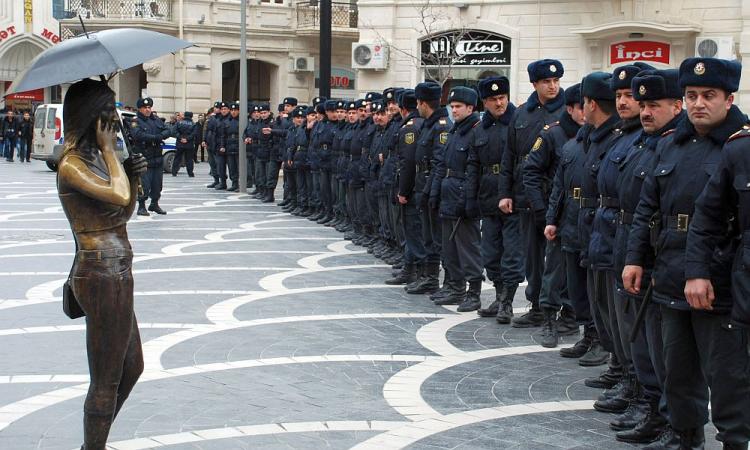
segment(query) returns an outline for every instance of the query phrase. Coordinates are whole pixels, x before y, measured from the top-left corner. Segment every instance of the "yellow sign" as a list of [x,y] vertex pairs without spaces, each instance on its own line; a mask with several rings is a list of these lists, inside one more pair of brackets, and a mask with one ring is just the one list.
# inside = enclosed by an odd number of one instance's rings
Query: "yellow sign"
[[27,27],[31,27],[33,20],[33,8],[32,4],[33,0],[24,0],[24,20]]

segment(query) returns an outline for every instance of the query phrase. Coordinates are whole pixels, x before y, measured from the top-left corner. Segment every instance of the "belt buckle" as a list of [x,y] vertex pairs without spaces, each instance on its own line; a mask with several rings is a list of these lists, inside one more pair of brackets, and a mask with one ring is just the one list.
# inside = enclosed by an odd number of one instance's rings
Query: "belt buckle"
[[573,199],[578,200],[580,201],[581,197],[581,188],[573,188]]
[[689,219],[689,215],[685,214],[678,214],[677,217],[677,230],[682,232],[686,232],[688,231]]
[[491,170],[493,174],[498,175],[500,172],[500,164],[495,164],[491,166]]

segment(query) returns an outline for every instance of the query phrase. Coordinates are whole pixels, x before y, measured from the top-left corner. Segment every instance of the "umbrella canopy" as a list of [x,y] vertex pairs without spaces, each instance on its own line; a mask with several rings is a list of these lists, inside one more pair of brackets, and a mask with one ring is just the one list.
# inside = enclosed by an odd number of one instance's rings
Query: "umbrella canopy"
[[166,54],[175,52],[193,45],[192,43],[165,34],[147,30],[131,28],[119,28],[90,33],[66,40],[46,50],[32,60],[28,67],[14,81],[6,95],[55,85],[67,82],[72,82],[98,75],[104,75],[127,69]]

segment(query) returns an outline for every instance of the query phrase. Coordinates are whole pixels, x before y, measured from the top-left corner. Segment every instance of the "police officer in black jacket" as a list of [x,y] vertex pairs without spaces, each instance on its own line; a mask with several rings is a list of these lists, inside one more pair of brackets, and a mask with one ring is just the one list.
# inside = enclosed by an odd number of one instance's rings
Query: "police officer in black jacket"
[[[236,192],[240,189],[238,184],[239,170],[238,162],[239,154],[239,103],[232,103],[230,106],[230,114],[223,122],[219,130],[220,142],[216,157],[217,159],[217,166],[219,174],[225,174],[227,169],[231,182],[231,186],[226,190]],[[226,177],[220,180],[222,186],[226,186]]]
[[221,107],[224,102],[218,101],[214,103],[213,112],[206,120],[206,130],[203,138],[204,142],[203,143],[204,147],[208,153],[208,160],[210,169],[209,174],[213,179],[213,182],[205,186],[212,189],[220,184],[218,174],[216,171],[215,156],[216,132],[216,127],[221,117]]
[[152,114],[151,109],[154,101],[149,97],[138,99],[137,104],[138,111],[136,117],[131,123],[131,134],[134,144],[134,152],[143,154],[148,163],[148,170],[141,178],[143,192],[139,197],[138,215],[149,216],[145,204],[147,197],[151,199],[148,210],[161,214],[167,214],[158,204],[161,195],[163,176],[163,165],[162,146],[163,140],[169,137],[170,131],[161,119]]
[[319,168],[319,194],[321,206],[323,212],[322,216],[315,221],[323,225],[334,221],[333,206],[333,201],[331,189],[331,180],[332,174],[331,170],[333,133],[336,121],[336,111],[337,101],[333,100],[327,100],[324,104],[324,111],[325,115],[319,127],[318,125],[314,131],[314,141],[317,147],[316,150]]
[[[451,280],[457,280],[454,292],[447,296],[437,300],[435,304],[442,305],[460,303],[457,311],[462,312],[478,310],[480,306],[481,285],[484,278],[481,257],[480,212],[478,197],[479,183],[479,158],[473,146],[475,131],[480,122],[478,113],[473,112],[479,97],[474,89],[461,86],[451,90],[448,99],[455,122],[450,132],[444,153],[438,158],[436,172],[431,189],[431,201],[439,201],[439,214],[442,221],[444,266]],[[466,281],[470,286],[466,292]]]
[[[648,70],[640,73],[631,81],[634,99],[640,102],[640,118],[643,129],[618,166],[619,176],[617,182],[617,189],[620,209],[614,244],[614,274],[622,274],[634,212],[640,199],[643,181],[652,168],[657,155],[655,150],[659,141],[670,133],[684,117],[682,92],[678,86],[678,70]],[[651,302],[643,305],[643,294],[650,283],[653,264],[653,255],[648,255],[644,260],[641,294],[636,295],[625,291],[621,277],[616,277],[617,290],[623,296],[620,300],[627,302],[633,316],[643,308],[647,308],[644,321],[633,342],[627,341],[630,346],[635,374],[642,389],[642,402],[631,403],[633,413],[628,418],[628,411],[618,419],[621,431],[616,434],[617,440],[633,443],[648,443],[656,439],[665,429],[667,418],[666,404],[663,400],[664,379],[665,375],[661,326],[661,318],[658,305]],[[632,336],[635,323],[619,322],[621,334]],[[635,420],[645,413],[645,417],[639,421]]]
[[[724,443],[724,448],[747,448],[750,432],[747,343],[746,335],[732,325],[730,316],[733,306],[731,285],[732,265],[738,241],[726,234],[713,240],[710,249],[697,252],[695,245],[686,253],[688,230],[695,226],[698,237],[705,226],[704,214],[709,208],[724,209],[722,203],[737,204],[730,198],[717,197],[713,189],[701,201],[701,220],[696,224],[692,223],[696,201],[711,177],[716,175],[723,153],[722,148],[729,137],[744,126],[748,119],[732,102],[739,85],[741,66],[738,62],[708,58],[688,58],[679,68],[679,85],[684,91],[688,119],[680,122],[674,132],[659,142],[654,167],[644,183],[632,226],[623,278],[624,287],[632,293],[640,293],[644,260],[648,254],[655,252],[652,297],[661,307],[666,375],[665,390],[670,422],[675,438],[663,437],[665,441],[679,442],[679,448],[704,448],[704,424],[708,421],[708,403],[710,397],[712,422],[718,430],[717,439]],[[660,229],[654,246],[650,238],[653,229],[648,224],[660,220]],[[728,218],[724,217],[723,230],[736,226]]]
[[541,326],[544,317],[539,307],[539,299],[544,263],[544,255],[545,241],[542,229],[537,229],[543,224],[546,211],[546,204],[530,204],[530,199],[526,198],[523,185],[522,168],[525,161],[543,127],[557,120],[564,108],[564,94],[558,82],[564,73],[564,68],[558,60],[544,59],[530,63],[527,68],[530,80],[535,90],[524,104],[518,108],[510,126],[507,148],[503,155],[500,182],[500,210],[507,214],[520,213],[526,251],[525,270],[528,283],[525,294],[532,307],[528,313],[513,320],[513,326],[521,328]]
[[509,101],[509,80],[505,77],[489,77],[478,83],[479,95],[483,102],[485,112],[480,126],[476,128],[473,146],[479,158],[480,166],[479,204],[481,216],[482,238],[481,252],[483,265],[495,288],[494,301],[478,310],[478,314],[483,317],[496,317],[498,323],[509,324],[513,316],[512,304],[518,285],[524,278],[524,259],[521,246],[520,219],[519,213],[505,214],[498,207],[500,199],[499,182],[503,155],[508,145],[508,135],[510,123],[516,111],[516,106]]
[[[553,179],[562,155],[564,145],[576,136],[580,127],[579,121],[583,122],[582,110],[574,108],[577,103],[580,107],[580,85],[577,84],[565,90],[565,100],[566,108],[557,121],[545,126],[534,144],[522,171],[525,191],[532,204],[548,204]],[[550,348],[557,347],[559,334],[577,334],[579,330],[574,306],[569,297],[565,279],[565,268],[559,239],[547,240],[545,252],[545,265],[540,294],[540,306],[545,316],[540,345]],[[545,225],[536,227],[544,231],[546,224],[545,216]],[[573,114],[579,114],[574,119]],[[558,312],[560,316],[557,321]]]
[[196,146],[196,141],[198,140],[199,124],[195,124],[192,119],[194,114],[190,111],[185,111],[183,120],[176,123],[175,128],[176,149],[171,170],[172,176],[176,176],[181,166],[184,157],[185,162],[185,166],[189,177],[194,177],[193,169],[194,169],[194,153]]

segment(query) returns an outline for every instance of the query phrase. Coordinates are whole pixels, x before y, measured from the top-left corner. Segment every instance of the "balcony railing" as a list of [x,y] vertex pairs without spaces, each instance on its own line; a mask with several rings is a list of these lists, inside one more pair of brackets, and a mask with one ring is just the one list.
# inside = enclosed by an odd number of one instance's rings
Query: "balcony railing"
[[[358,8],[356,2],[349,3],[339,2],[332,2],[332,28],[357,28],[358,24]],[[296,3],[297,21],[298,28],[319,28],[320,18],[320,8],[318,0],[311,0]]]
[[172,21],[172,0],[67,0],[65,4],[64,19],[76,19],[79,15],[85,20],[112,19],[132,19],[139,20]]

